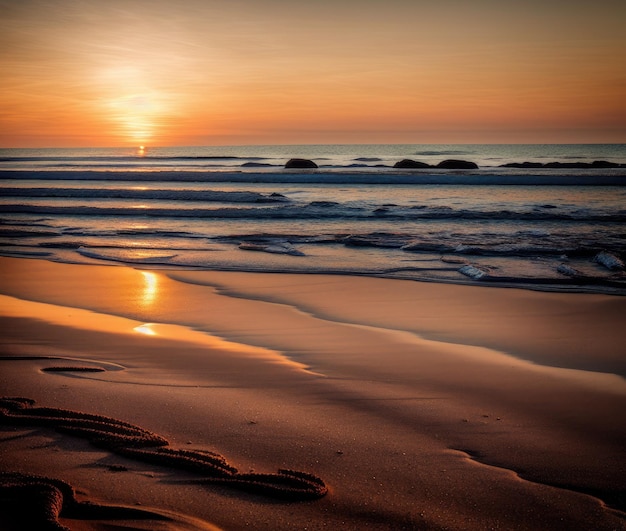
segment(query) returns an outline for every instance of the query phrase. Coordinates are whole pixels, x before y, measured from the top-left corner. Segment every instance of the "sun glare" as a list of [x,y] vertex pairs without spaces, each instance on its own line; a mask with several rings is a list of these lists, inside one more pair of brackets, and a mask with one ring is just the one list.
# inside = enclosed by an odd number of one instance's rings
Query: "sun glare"
[[156,274],[149,272],[141,272],[143,277],[144,281],[143,291],[141,297],[141,306],[150,306],[155,300],[157,295],[158,289],[158,278]]
[[151,324],[150,323],[146,323],[146,324],[136,327],[133,330],[139,333],[152,336],[156,335],[156,331],[151,328]]
[[159,80],[155,78],[153,65],[147,64],[126,64],[100,70],[98,77],[102,87],[102,104],[106,109],[106,118],[114,125],[115,134],[129,144],[138,146],[138,155],[145,155],[145,146],[157,136],[161,125],[167,122],[167,118],[171,113],[172,103],[167,93],[160,88]]

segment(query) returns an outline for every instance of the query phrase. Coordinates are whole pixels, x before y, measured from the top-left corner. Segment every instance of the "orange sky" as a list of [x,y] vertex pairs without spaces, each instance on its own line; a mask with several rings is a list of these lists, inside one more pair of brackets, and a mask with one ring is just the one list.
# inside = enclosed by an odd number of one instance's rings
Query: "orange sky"
[[569,1],[447,0],[166,0],[0,0],[0,147],[343,143],[493,143],[626,142],[626,3],[622,0]]

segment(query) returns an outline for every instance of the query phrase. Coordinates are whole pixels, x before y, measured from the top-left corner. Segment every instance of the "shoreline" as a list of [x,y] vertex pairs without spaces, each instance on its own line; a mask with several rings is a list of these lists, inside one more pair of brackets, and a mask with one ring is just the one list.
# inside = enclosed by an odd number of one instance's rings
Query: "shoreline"
[[[486,274],[478,278],[459,274],[457,278],[448,278],[441,276],[416,275],[410,271],[369,272],[356,270],[308,269],[287,268],[273,269],[263,265],[257,269],[251,266],[228,266],[220,265],[212,267],[167,261],[161,261],[157,258],[130,260],[88,252],[64,253],[60,256],[51,257],[36,251],[29,255],[27,251],[17,251],[13,254],[5,250],[0,255],[0,259],[15,260],[33,260],[71,265],[132,268],[139,270],[152,270],[164,273],[189,272],[205,272],[270,275],[325,276],[364,278],[441,285],[463,286],[480,288],[511,289],[542,293],[604,295],[622,297],[626,295],[626,290],[621,276],[611,279],[608,275],[622,272],[600,269],[608,277],[565,277],[561,279],[553,278],[510,278]],[[257,249],[255,254],[268,256],[274,258],[278,254],[270,250]],[[445,262],[445,253],[427,253],[428,257]],[[472,261],[461,255],[458,266],[471,266]],[[593,264],[594,260],[590,259],[578,261]],[[480,270],[484,271],[488,267],[480,265]]]
[[[330,491],[319,500],[276,503],[256,494],[238,493],[226,487],[198,483],[191,473],[119,457],[69,435],[45,428],[0,426],[0,448],[5,456],[1,470],[55,477],[72,485],[82,495],[108,505],[135,505],[189,517],[227,530],[250,525],[259,529],[334,528],[419,529],[549,528],[559,525],[574,529],[624,529],[623,495],[626,386],[621,348],[626,339],[620,317],[626,313],[626,298],[606,295],[541,292],[348,276],[191,271],[62,264],[37,260],[0,258],[3,326],[0,395],[33,398],[38,406],[66,409],[122,420],[166,437],[174,447],[224,454],[240,471],[270,474],[284,467],[320,477]],[[180,518],[166,529],[201,529],[199,525]],[[43,370],[52,367],[101,367],[103,372]],[[82,530],[85,521],[65,520],[65,525]]]

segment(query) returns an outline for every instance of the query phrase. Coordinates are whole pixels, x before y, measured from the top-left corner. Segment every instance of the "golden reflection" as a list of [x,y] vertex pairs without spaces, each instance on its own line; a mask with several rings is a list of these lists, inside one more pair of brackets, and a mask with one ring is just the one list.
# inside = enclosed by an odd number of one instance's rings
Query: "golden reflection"
[[141,272],[144,280],[144,284],[140,302],[142,306],[149,306],[153,304],[156,298],[158,291],[158,278],[156,274],[149,272]]
[[134,328],[133,330],[139,333],[152,336],[157,335],[155,330],[150,327],[153,326],[149,323],[148,323],[141,325]]

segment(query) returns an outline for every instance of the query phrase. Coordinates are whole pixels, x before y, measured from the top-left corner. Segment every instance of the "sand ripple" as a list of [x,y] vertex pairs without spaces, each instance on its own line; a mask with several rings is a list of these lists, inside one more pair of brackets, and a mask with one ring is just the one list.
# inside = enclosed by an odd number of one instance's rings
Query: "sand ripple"
[[35,407],[32,399],[18,397],[0,398],[0,422],[5,424],[32,425],[54,428],[58,431],[87,439],[95,446],[107,449],[117,454],[142,461],[203,474],[202,483],[219,484],[256,494],[260,494],[280,499],[296,501],[317,499],[324,496],[328,491],[322,479],[312,474],[292,470],[280,469],[276,474],[241,473],[222,456],[212,452],[176,449],[169,447],[169,442],[164,438],[143,428],[109,417],[62,409],[45,407]]
[[[100,521],[103,529],[134,529],[146,529],[155,528],[173,531],[209,531],[216,531],[216,527],[205,522],[172,513],[121,506],[103,505],[88,501],[80,502],[76,497],[72,485],[58,479],[14,472],[0,473],[0,524],[2,528],[11,530],[34,529],[38,531],[71,531],[59,519],[76,520],[86,520],[93,523]],[[123,524],[135,522],[131,528]],[[136,526],[137,522],[141,522],[141,527]]]

